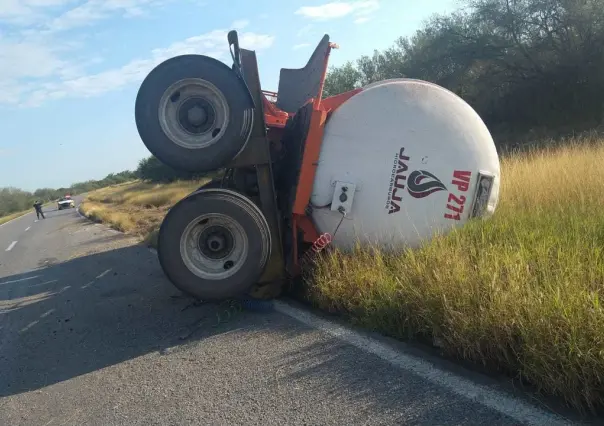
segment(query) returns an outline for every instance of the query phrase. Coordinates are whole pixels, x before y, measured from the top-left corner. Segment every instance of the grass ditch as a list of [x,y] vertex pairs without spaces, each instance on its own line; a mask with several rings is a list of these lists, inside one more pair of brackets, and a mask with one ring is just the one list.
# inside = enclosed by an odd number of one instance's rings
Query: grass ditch
[[[445,354],[521,379],[537,387],[542,393],[561,397],[578,410],[604,406],[604,211],[601,206],[604,199],[604,141],[595,137],[568,141],[561,146],[502,156],[502,177],[500,201],[494,217],[487,221],[475,221],[445,236],[436,237],[417,250],[388,253],[372,248],[358,248],[352,253],[331,251],[316,259],[313,268],[307,271],[306,299],[323,310],[345,315],[351,322],[396,338],[436,341]],[[200,182],[159,186],[136,183],[118,190],[108,188],[91,194],[84,206],[85,213],[127,232],[135,232],[150,241],[169,205],[199,186]]]

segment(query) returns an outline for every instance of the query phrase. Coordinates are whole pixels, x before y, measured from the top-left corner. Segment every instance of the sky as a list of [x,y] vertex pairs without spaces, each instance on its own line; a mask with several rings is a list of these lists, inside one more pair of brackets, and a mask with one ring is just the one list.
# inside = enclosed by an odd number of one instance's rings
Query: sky
[[335,66],[392,45],[399,36],[412,35],[433,13],[445,13],[456,9],[455,0],[282,0],[31,0],[0,0],[0,187],[13,186],[32,191],[42,187],[64,187],[79,181],[102,178],[109,173],[135,169],[140,159],[151,155],[138,136],[134,120],[134,102],[141,82],[152,68],[164,60],[182,54],[205,54],[231,64],[226,35],[230,29],[238,29],[241,47],[257,51],[262,88],[277,91],[279,69],[303,67],[324,33],[341,47],[330,56],[330,64]]

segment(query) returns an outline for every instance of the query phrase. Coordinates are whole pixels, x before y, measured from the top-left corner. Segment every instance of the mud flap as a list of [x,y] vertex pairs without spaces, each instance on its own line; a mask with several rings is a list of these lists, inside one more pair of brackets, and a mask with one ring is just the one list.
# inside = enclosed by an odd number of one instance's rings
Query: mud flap
[[330,39],[326,33],[315,49],[308,62],[303,68],[295,69],[291,69],[281,68],[276,106],[282,110],[290,113],[294,113],[300,109],[308,100],[317,96],[319,92],[324,69],[325,59],[330,47]]

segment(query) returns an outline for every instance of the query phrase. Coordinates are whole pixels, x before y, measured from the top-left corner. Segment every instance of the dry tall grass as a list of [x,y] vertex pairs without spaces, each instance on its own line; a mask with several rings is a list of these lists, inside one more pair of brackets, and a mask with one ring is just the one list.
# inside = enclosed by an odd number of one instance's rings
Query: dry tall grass
[[594,407],[604,404],[604,255],[604,141],[595,139],[558,148],[508,156],[502,159],[502,183],[500,203],[494,217],[488,221],[476,221],[446,236],[436,238],[417,251],[408,251],[395,255],[370,252],[359,248],[353,253],[331,252],[318,259],[309,279],[309,297],[320,308],[345,313],[355,322],[398,338],[418,337],[436,339],[446,353],[498,369],[531,382],[545,392],[563,397],[575,407]]
[[154,233],[159,227],[163,218],[170,207],[203,184],[208,180],[177,182],[165,185],[136,182],[104,188],[90,193],[80,207],[83,214],[94,220],[106,223],[120,231],[146,238],[152,238]]

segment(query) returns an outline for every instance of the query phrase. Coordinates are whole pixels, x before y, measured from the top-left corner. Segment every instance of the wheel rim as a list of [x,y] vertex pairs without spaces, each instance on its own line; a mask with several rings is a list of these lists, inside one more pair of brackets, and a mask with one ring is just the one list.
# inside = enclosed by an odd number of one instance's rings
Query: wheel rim
[[187,268],[200,278],[214,280],[223,280],[235,274],[243,265],[248,255],[249,247],[246,233],[241,225],[230,217],[222,214],[213,213],[200,216],[188,224],[181,237],[180,246],[181,256]]
[[222,92],[211,83],[205,80],[197,78],[190,78],[181,80],[171,85],[164,93],[159,103],[158,113],[160,125],[163,131],[172,142],[182,147],[190,149],[198,149],[205,148],[217,142],[224,134],[229,122],[229,106]]

